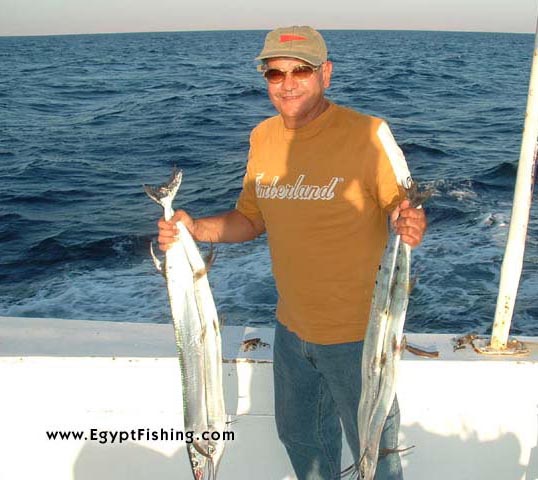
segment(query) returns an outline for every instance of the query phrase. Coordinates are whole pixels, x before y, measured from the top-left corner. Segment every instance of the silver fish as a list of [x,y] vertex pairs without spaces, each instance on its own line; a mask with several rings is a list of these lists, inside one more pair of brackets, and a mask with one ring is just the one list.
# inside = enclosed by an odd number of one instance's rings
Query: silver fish
[[[359,445],[360,449],[358,472],[360,478],[364,480],[373,480],[379,456],[379,445],[384,425],[395,398],[399,363],[404,344],[403,331],[409,298],[410,282],[411,248],[400,240],[400,235],[391,235],[381,262],[376,279],[368,326],[363,348],[361,397],[358,412]],[[420,205],[430,196],[431,192],[419,192],[415,183],[406,191],[413,207]]]
[[361,394],[361,401],[358,412],[360,455],[359,475],[361,479],[373,480],[375,473],[379,455],[379,445],[384,425],[395,398],[398,370],[402,349],[402,339],[409,294],[410,246],[396,240],[400,237],[395,236],[393,244],[397,244],[396,249],[396,260],[392,274],[392,280],[390,288],[390,303],[387,310],[383,312],[381,323],[382,329],[378,328],[372,329],[380,332],[375,343],[376,350],[369,349],[365,339],[365,347],[363,351],[363,384]]
[[[224,442],[222,434],[227,428],[222,381],[221,339],[216,309],[207,278],[207,268],[191,235],[183,224],[179,223],[180,239],[165,253],[165,261],[163,265],[150,250],[156,266],[165,276],[171,309],[181,374],[183,401],[184,425],[185,431],[193,431],[193,443],[187,443],[187,449],[194,480],[216,480],[217,470],[224,451]],[[170,220],[174,214],[172,203],[181,183],[183,173],[179,170],[174,170],[169,182],[157,187],[143,186],[148,196],[163,207],[165,220]]]

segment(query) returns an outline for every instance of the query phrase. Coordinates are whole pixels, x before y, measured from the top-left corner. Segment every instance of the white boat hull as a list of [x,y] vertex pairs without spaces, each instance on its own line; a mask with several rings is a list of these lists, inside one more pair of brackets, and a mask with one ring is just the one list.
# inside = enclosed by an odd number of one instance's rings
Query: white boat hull
[[[184,441],[129,439],[121,443],[100,443],[101,432],[142,432],[182,431],[181,385],[171,324],[165,325],[0,317],[0,377],[2,381],[2,408],[0,412],[0,448],[3,453],[0,465],[0,480],[49,479],[53,480],[190,479],[191,475]],[[402,455],[405,477],[414,480],[493,480],[529,480],[538,478],[538,345],[538,338],[519,338],[530,346],[531,355],[520,359],[479,356],[468,348],[454,352],[451,343],[452,335],[414,334],[407,337],[412,344],[441,351],[439,360],[420,358],[406,352],[402,361],[398,392],[402,421],[400,445],[416,447]],[[265,479],[269,480],[294,479],[293,472],[284,450],[277,438],[273,415],[272,349],[268,347],[244,354],[240,348],[243,338],[259,337],[272,346],[273,330],[226,326],[223,330],[224,382],[227,412],[236,416],[232,429],[236,438],[228,441],[219,472],[219,480]],[[48,440],[46,431],[85,431],[86,440]],[[343,465],[348,465],[352,457],[345,447]],[[96,440],[89,438],[93,429]],[[498,385],[505,386],[499,394]]]

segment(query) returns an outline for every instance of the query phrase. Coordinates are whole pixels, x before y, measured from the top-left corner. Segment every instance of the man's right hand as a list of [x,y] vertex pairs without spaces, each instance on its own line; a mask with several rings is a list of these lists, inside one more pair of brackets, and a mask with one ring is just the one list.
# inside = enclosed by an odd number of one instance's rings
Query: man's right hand
[[171,220],[167,221],[163,218],[159,219],[158,224],[159,235],[158,236],[159,249],[164,252],[172,247],[173,244],[179,240],[179,230],[176,224],[179,222],[183,223],[189,232],[193,233],[194,227],[194,220],[188,213],[183,210],[176,210]]
[[162,217],[158,222],[159,235],[158,238],[159,248],[163,251],[168,250],[174,243],[178,241],[179,230],[177,227],[177,222],[183,223],[196,242],[229,243],[243,242],[251,240],[262,234],[265,230],[265,226],[262,219],[256,220],[251,220],[237,210],[234,209],[211,217],[201,217],[194,220],[185,210],[177,210],[170,221],[165,221]]

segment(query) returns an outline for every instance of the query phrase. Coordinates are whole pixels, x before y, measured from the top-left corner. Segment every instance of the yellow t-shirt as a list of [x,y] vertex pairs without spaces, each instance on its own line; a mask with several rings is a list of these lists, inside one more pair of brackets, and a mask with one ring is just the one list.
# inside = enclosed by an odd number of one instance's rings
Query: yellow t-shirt
[[386,148],[378,133],[381,126],[390,133],[384,121],[331,103],[327,110],[303,128],[287,130],[280,115],[267,119],[253,130],[247,167],[242,191],[235,208],[251,219],[264,219],[278,296],[277,319],[305,341],[322,344],[336,344],[364,339],[377,269],[387,240],[387,216],[404,197],[398,184]]

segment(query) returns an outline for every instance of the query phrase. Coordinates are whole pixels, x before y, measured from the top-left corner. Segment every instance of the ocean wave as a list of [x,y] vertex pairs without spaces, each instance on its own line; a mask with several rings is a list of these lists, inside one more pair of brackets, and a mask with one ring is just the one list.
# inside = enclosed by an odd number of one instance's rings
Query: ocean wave
[[28,67],[24,67],[20,69],[20,73],[23,74],[32,74],[44,72],[54,71],[58,69],[58,64],[47,64],[43,65],[35,65]]
[[502,163],[484,171],[473,180],[476,186],[484,190],[492,190],[500,189],[505,191],[509,190],[512,191],[514,187],[514,183],[517,176],[517,165],[509,162],[502,162]]
[[443,206],[432,201],[432,202],[424,206],[427,210],[427,215],[429,224],[438,226],[443,224],[448,225],[453,225],[458,222],[462,222],[468,219],[469,214],[463,209],[456,206]]
[[[103,267],[103,262],[94,268],[56,270],[54,275],[37,277],[33,287],[17,289],[18,300],[14,301],[12,296],[7,297],[0,294],[0,307],[4,315],[13,316],[70,318],[75,319],[170,323],[170,315],[165,282],[161,275],[157,273],[146,249],[144,260],[134,265]],[[271,324],[274,320],[274,310],[276,302],[276,292],[271,276],[266,248],[259,241],[249,248],[250,252],[245,257],[245,247],[238,245],[218,245],[217,259],[209,274],[220,318],[227,325],[248,325]]]
[[[13,192],[6,195],[5,202],[8,204],[13,204],[19,207],[26,205],[39,205],[43,206],[66,205],[71,205],[75,202],[81,200],[87,200],[98,195],[90,189],[71,188],[61,187],[63,188],[42,190],[35,188],[31,191],[27,191],[23,190],[19,192]],[[45,179],[53,177],[45,175]]]
[[117,88],[113,88],[109,85],[104,84],[102,85],[85,82],[77,85],[67,85],[64,83],[45,85],[41,87],[47,90],[51,90],[55,94],[61,95],[74,100],[79,99],[96,99],[102,96],[106,97],[119,95],[124,93],[123,91]]
[[[152,102],[155,106],[161,104],[163,107],[178,104],[184,101],[184,96],[177,94],[173,94],[160,98],[156,99]],[[188,90],[191,87],[185,86],[184,89]]]
[[5,261],[8,255],[6,244],[9,242],[17,242],[21,237],[21,230],[26,226],[28,219],[23,215],[15,213],[4,213],[0,215],[0,243],[3,243],[3,257],[0,262]]
[[[200,114],[190,117],[189,122],[192,127],[206,127],[222,125],[221,124],[222,121],[218,118],[216,118],[214,114],[212,115],[209,113],[205,115],[201,112]],[[205,136],[207,132],[198,132],[198,135]]]
[[400,144],[400,146],[406,156],[420,156],[424,155],[429,157],[438,158],[446,157],[450,154],[448,152],[441,148],[428,145],[405,141]]
[[249,87],[245,87],[243,88],[239,88],[235,89],[236,91],[229,93],[225,94],[225,99],[236,99],[238,98],[247,100],[252,97],[255,98],[261,98],[265,99],[267,95],[265,88]]
[[75,125],[99,126],[100,125],[110,124],[113,120],[121,116],[125,113],[124,109],[117,108],[115,109],[98,112],[87,113],[78,117],[73,123]]
[[149,251],[150,236],[123,235],[86,241],[76,241],[68,239],[69,235],[63,232],[58,233],[41,240],[29,247],[25,253],[17,262],[22,267],[26,266],[33,267],[44,267],[74,265],[79,264],[77,268],[90,266],[92,264],[108,261],[114,258],[116,263],[131,262]]
[[510,219],[509,215],[502,213],[498,213],[488,212],[482,219],[480,223],[486,227],[495,227],[493,226],[502,227],[508,227]]
[[170,319],[169,307],[167,303],[166,291],[162,277],[153,272],[149,263],[138,269],[105,268],[95,269],[90,271],[60,272],[48,280],[39,282],[39,288],[18,290],[19,300],[14,302],[0,295],[0,306],[3,315],[12,316],[58,318],[93,320],[168,323]]

